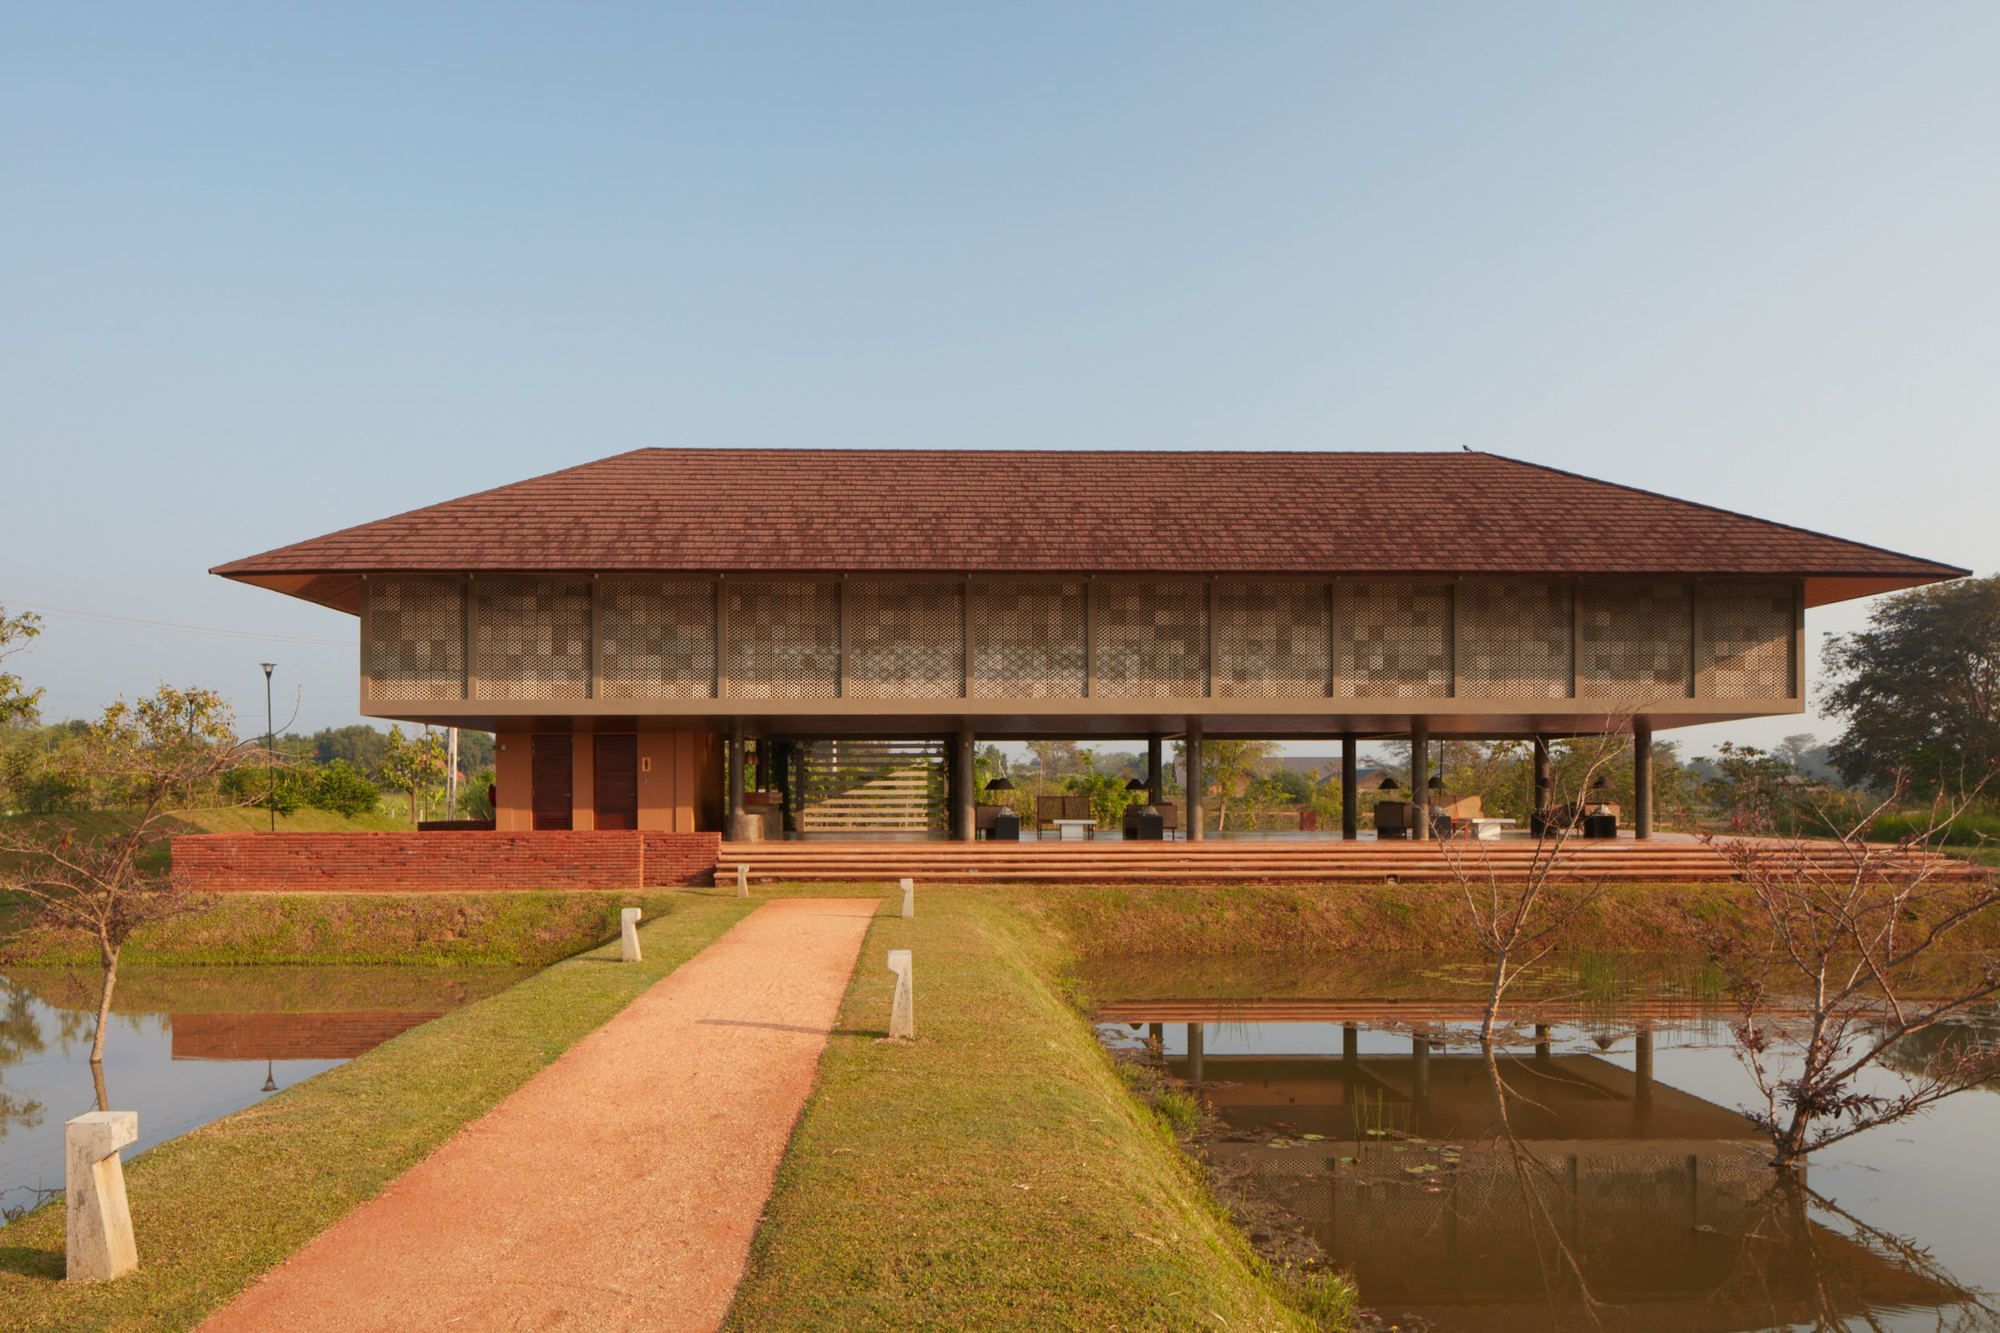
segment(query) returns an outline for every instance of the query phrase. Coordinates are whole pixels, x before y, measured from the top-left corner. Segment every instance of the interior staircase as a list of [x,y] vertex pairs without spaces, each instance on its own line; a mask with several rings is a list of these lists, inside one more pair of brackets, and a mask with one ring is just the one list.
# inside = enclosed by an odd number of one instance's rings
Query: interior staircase
[[856,741],[819,741],[807,746],[801,757],[803,779],[799,826],[803,832],[821,834],[920,833],[944,827],[943,748],[940,742]]

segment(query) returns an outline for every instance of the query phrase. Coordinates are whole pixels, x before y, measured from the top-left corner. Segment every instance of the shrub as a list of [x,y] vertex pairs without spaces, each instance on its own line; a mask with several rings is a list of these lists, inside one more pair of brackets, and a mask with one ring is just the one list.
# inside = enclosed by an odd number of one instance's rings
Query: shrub
[[496,780],[496,771],[489,767],[473,775],[459,792],[457,816],[461,818],[480,820],[490,820],[494,818],[494,807],[488,795]]
[[324,765],[314,774],[308,799],[312,806],[352,818],[373,811],[379,803],[380,791],[355,767],[346,760],[337,758]]
[[[2000,811],[1987,808],[1965,810],[1942,831],[1942,843],[1952,846],[1973,846],[1991,843],[2000,845]],[[1867,837],[1872,841],[1893,842],[1923,832],[1935,816],[1928,810],[1892,812],[1878,817],[1870,826]]]
[[258,759],[224,773],[219,787],[226,803],[254,805],[259,808],[272,808],[282,815],[289,815],[308,803],[313,787],[313,771],[285,764],[269,769]]

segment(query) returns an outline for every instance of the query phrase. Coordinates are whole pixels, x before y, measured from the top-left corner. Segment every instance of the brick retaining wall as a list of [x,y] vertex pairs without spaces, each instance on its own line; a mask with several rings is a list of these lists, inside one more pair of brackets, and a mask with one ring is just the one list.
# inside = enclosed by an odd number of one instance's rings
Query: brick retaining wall
[[198,892],[474,892],[564,889],[614,891],[711,883],[720,845],[720,834],[640,831],[544,831],[540,832],[442,831],[422,833],[253,833],[185,835],[173,839],[172,857],[176,876],[185,887]]

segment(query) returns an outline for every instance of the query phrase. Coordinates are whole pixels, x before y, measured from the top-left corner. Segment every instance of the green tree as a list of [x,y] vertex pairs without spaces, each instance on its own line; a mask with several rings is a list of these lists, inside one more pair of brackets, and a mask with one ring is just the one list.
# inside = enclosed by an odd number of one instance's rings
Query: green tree
[[[0,670],[0,723],[33,719],[43,691],[39,688],[29,690],[17,675]],[[32,613],[25,612],[11,617],[7,615],[4,604],[0,604],[0,662],[20,651],[41,632],[41,618]]]
[[427,729],[420,737],[405,737],[399,727],[392,726],[388,734],[387,743],[382,759],[382,773],[386,784],[407,796],[412,827],[420,823],[424,806],[429,798],[443,788],[446,764],[445,747],[442,737]]
[[1885,599],[1874,611],[1865,631],[1829,638],[1823,653],[1830,683],[1823,698],[1826,710],[1846,720],[1847,728],[1830,748],[1830,760],[1849,781],[1887,791],[1904,775],[1920,788],[1977,784],[2000,767],[2000,576],[1962,580],[1903,593]]
[[1049,778],[1062,778],[1085,771],[1089,765],[1088,757],[1075,741],[1057,740],[1044,740],[1027,742],[1034,767],[1041,776]]
[[1231,801],[1246,794],[1252,778],[1270,768],[1276,757],[1276,743],[1268,740],[1207,740],[1202,747],[1204,785],[1208,793],[1216,796],[1217,832],[1227,830]]

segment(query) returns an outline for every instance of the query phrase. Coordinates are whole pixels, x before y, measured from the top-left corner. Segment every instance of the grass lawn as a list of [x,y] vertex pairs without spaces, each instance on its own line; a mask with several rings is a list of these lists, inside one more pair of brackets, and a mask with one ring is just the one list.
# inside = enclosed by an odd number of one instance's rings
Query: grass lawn
[[[589,893],[569,891],[446,894],[377,894],[331,893],[219,895],[204,911],[143,927],[124,948],[122,964],[137,967],[236,964],[544,966],[616,936],[620,906],[641,906],[649,918],[686,897],[666,889],[627,893]],[[6,903],[0,900],[0,956],[12,964],[97,967],[96,945],[83,934],[29,931],[10,937]]]
[[[1067,958],[1051,930],[998,893],[941,888],[921,893],[917,918],[879,917],[870,932],[811,1099],[792,1140],[728,1326],[734,1329],[972,1327],[1043,1328],[1304,1328],[1313,1323],[1290,1308],[1234,1228],[1220,1216],[1162,1123],[1133,1098],[1057,980]],[[914,949],[917,1041],[884,1042],[891,983],[883,953],[898,946]]]
[[0,1329],[181,1329],[192,1325],[442,1143],[724,931],[756,904],[731,898],[681,895],[668,915],[644,925],[645,963],[609,966],[615,945],[564,961],[502,993],[406,1033],[349,1063],[139,1156],[126,1166],[128,1189],[141,1260],[139,1272],[111,1284],[71,1286],[63,1282],[64,1212],[60,1201],[0,1230]]

